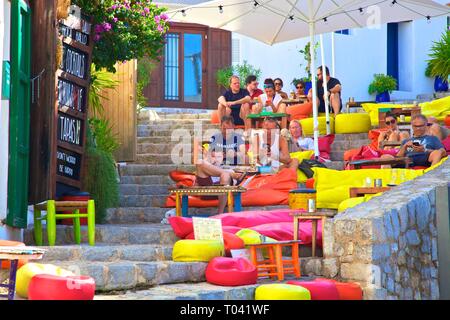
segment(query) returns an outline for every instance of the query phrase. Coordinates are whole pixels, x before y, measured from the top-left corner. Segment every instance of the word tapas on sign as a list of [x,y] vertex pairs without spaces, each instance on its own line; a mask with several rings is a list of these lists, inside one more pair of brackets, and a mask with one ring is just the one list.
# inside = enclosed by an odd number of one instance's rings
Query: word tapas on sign
[[80,112],[84,112],[85,100],[85,88],[82,87],[60,78],[58,80],[58,101],[60,106],[62,107],[66,106],[72,109]]
[[64,43],[63,50],[63,57],[61,69],[66,72],[82,79],[85,79],[87,66],[88,57],[87,54],[77,50],[65,44]]
[[82,44],[87,46],[89,42],[89,35],[77,30],[63,24],[60,24],[60,34],[65,37],[70,38]]
[[58,140],[64,142],[65,142],[79,146],[81,146],[82,142],[81,138],[82,126],[82,121],[73,117],[64,114],[58,113]]
[[79,180],[80,178],[81,159],[81,155],[77,153],[58,147],[57,150],[57,174],[61,176],[67,177],[75,180]]

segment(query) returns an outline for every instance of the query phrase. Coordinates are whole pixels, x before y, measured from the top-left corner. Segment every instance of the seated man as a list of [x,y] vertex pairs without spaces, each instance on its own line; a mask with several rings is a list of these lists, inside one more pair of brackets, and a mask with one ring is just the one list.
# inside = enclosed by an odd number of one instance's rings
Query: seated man
[[444,126],[439,125],[438,120],[434,117],[430,116],[427,121],[428,131],[429,135],[435,136],[441,141],[447,138],[450,134],[450,129],[449,129]]
[[240,79],[236,76],[232,76],[230,79],[230,89],[226,91],[223,95],[218,98],[218,112],[220,120],[224,115],[230,115],[233,117],[235,125],[245,125],[245,130],[250,129],[251,127],[251,120],[246,118],[250,111],[250,104],[251,100],[249,92],[245,89],[240,89]]
[[[233,179],[239,180],[243,176],[230,169],[228,170],[220,167],[225,164],[234,165],[245,163],[245,144],[241,136],[234,132],[234,127],[233,118],[229,116],[224,116],[221,120],[221,132],[212,136],[210,142],[205,159],[196,161],[196,184],[200,186],[208,186],[212,185],[218,180],[221,185],[233,185]],[[219,197],[219,213],[223,213],[228,200],[225,194]]]
[[[396,115],[390,113],[386,113],[385,118],[385,122],[387,126],[387,131],[382,131],[379,136],[378,139],[378,146],[381,150],[381,143],[385,141],[394,142],[400,142],[410,137],[409,133],[405,131],[400,131],[398,126],[397,123],[397,119]],[[387,146],[382,149],[388,150],[394,148],[392,147]]]
[[[403,157],[405,156],[411,158],[412,162],[412,166],[423,166],[428,167],[436,164],[447,155],[444,147],[437,137],[429,135],[427,135],[427,118],[421,114],[413,116],[411,121],[413,130],[413,137],[407,139],[402,142],[402,145],[397,154],[398,157]],[[380,158],[389,159],[393,159],[394,157],[390,155],[384,155]]]
[[266,118],[263,123],[263,127],[262,134],[255,135],[252,144],[252,154],[257,155],[257,159],[260,165],[265,166],[270,166],[275,172],[284,168],[293,168],[297,169],[299,163],[297,159],[292,159],[289,154],[288,145],[286,139],[280,137],[280,126],[276,120],[272,118]]
[[[340,112],[342,104],[341,98],[342,90],[341,84],[339,80],[330,76],[330,73],[328,67],[325,67],[326,72],[327,86],[327,94],[324,93],[322,67],[317,68],[317,76],[318,80],[316,86],[317,90],[318,104],[318,113],[325,113],[325,97],[328,97],[329,103],[335,115],[336,115]],[[309,101],[312,101],[312,89],[310,89],[308,95]]]
[[314,143],[313,139],[306,137],[302,137],[303,134],[301,124],[296,120],[294,120],[290,122],[289,127],[290,138],[286,141],[288,141],[288,148],[290,153],[292,152],[303,151],[314,150]]

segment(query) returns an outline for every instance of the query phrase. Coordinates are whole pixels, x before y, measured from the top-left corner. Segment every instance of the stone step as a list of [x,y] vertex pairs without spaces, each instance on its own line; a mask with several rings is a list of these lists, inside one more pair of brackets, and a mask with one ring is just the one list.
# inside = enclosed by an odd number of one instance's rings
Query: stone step
[[150,245],[107,245],[99,243],[94,246],[90,246],[86,244],[80,245],[50,246],[44,247],[39,247],[47,250],[43,257],[44,258],[38,262],[47,263],[52,263],[56,261],[78,261],[82,262],[86,261],[99,262],[137,261],[144,261],[148,262],[153,261],[166,261],[172,259],[172,246]]
[[190,283],[205,281],[204,273],[207,263],[199,262],[184,262],[162,261],[129,261],[107,262],[77,261],[53,261],[51,263],[70,270],[75,273],[89,276],[95,279],[96,285],[96,292],[114,291],[131,289],[148,288],[157,285],[190,282]]
[[121,179],[120,184],[123,185],[133,184],[144,185],[153,185],[168,186],[173,184],[174,183],[170,177],[166,174],[164,175],[160,175],[138,176],[122,176]]
[[175,154],[173,155],[174,159],[173,159],[171,154],[157,154],[149,153],[141,154],[137,154],[136,161],[136,163],[151,164],[174,164],[177,162],[190,161],[188,162],[192,163],[192,155],[190,152],[186,153],[187,154],[182,153],[183,157],[180,156]]
[[359,133],[355,134],[335,134],[335,142],[338,141],[348,141],[363,140],[368,139],[368,133]]
[[330,157],[332,161],[343,161],[344,159],[344,151],[334,151],[330,153]]
[[171,154],[175,147],[176,145],[177,149],[175,150],[188,150],[190,153],[193,148],[193,144],[192,143],[184,144],[186,143],[181,143],[178,141],[174,142],[170,141],[165,142],[167,143],[138,143],[137,146],[137,154]]
[[[175,214],[174,208],[157,208],[139,207],[131,208],[113,208],[108,210],[105,222],[111,224],[124,224],[155,223],[159,223],[165,216],[166,212],[170,211]],[[214,215],[218,214],[217,207],[197,208],[189,207],[189,215]],[[243,207],[243,211],[265,211],[289,208],[286,204],[281,206],[250,207]]]
[[167,193],[158,195],[125,195],[119,194],[119,206],[122,207],[162,207],[165,205],[166,199],[168,192]]
[[[96,243],[113,244],[146,244],[171,245],[178,240],[169,225],[163,225],[159,223],[150,223],[146,224],[96,224]],[[65,225],[57,225],[56,232],[56,245],[74,244],[73,231],[73,227]],[[28,245],[35,245],[33,232],[33,228],[24,229],[24,242]],[[87,243],[87,226],[81,226],[81,240],[83,244]],[[44,224],[43,229],[43,239],[44,245],[48,245],[46,228]]]
[[333,142],[331,146],[331,152],[347,151],[348,150],[358,148],[365,145],[369,145],[372,141],[368,139],[362,139],[360,140],[349,140],[351,141],[345,140],[341,140]]
[[108,295],[104,295],[100,294],[95,296],[93,300],[239,300],[243,301],[248,300],[254,300],[255,290],[260,284],[244,286],[228,287],[213,285],[206,282],[199,282],[194,285],[188,283],[160,285],[156,286],[147,290],[129,291],[120,294]]
[[156,185],[134,184],[120,184],[119,187],[119,191],[121,195],[161,195],[168,194],[168,186],[166,185]]
[[326,168],[337,170],[343,170],[344,168],[344,161],[329,161],[331,162],[327,162],[324,164],[328,167]]
[[[211,114],[212,110],[205,110],[204,112],[198,113],[187,113],[186,110],[180,109],[178,110],[174,110],[174,112],[166,113],[157,111],[158,118],[162,120],[167,119],[175,120],[190,119],[190,120],[195,119],[211,119]],[[149,119],[151,115],[151,114],[155,112],[155,110],[147,109],[145,109],[140,111],[138,115],[138,119]]]
[[172,208],[160,208],[138,207],[122,207],[120,208],[111,208],[107,210],[107,214],[105,218],[105,223],[112,224],[130,224],[153,223],[160,223],[163,218],[165,217],[165,213]]
[[205,131],[206,130],[215,129],[219,130],[220,129],[219,125],[210,123],[205,121],[198,120],[193,122],[178,122],[176,121],[172,123],[148,122],[138,123],[137,130],[158,130],[173,131],[177,129],[184,129],[193,130],[193,129]]
[[195,165],[185,165],[163,164],[127,164],[120,167],[120,176],[149,176],[154,175],[159,176],[164,175],[168,175],[170,171],[175,170],[181,170],[191,172],[195,170]]
[[178,130],[177,131],[173,130],[163,129],[161,130],[157,128],[142,128],[137,130],[137,137],[150,137],[152,136],[165,137],[173,141],[181,141],[179,142],[186,141],[184,142],[191,141],[197,134],[198,136],[200,132],[204,137],[208,138],[219,131],[215,128],[207,129],[203,129],[200,131],[196,131],[192,128],[186,128]]

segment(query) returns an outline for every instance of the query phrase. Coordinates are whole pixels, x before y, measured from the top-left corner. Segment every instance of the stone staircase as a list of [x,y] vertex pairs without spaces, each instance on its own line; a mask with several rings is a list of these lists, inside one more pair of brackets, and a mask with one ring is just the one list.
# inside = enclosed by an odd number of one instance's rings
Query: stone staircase
[[[210,114],[172,114],[160,115],[161,120],[150,120],[149,110],[144,110],[139,116],[138,128],[137,163],[120,164],[120,207],[108,209],[106,224],[96,226],[96,247],[87,246],[87,228],[82,226],[82,245],[73,245],[73,226],[57,225],[57,244],[49,249],[42,262],[56,264],[82,274],[89,275],[95,279],[99,295],[95,299],[108,299],[114,297],[118,299],[252,299],[255,286],[228,288],[218,287],[203,283],[206,263],[179,263],[171,261],[172,247],[177,239],[169,226],[160,224],[169,208],[163,208],[168,193],[166,188],[173,183],[168,176],[169,171],[177,169],[193,172],[194,166],[190,164],[174,164],[171,158],[171,152],[174,146],[180,143],[179,139],[171,139],[171,133],[180,128],[182,138],[188,133],[193,134],[194,126],[202,125],[202,131],[218,128],[218,125],[210,125]],[[329,168],[342,169],[343,165],[342,157],[345,150],[369,143],[366,133],[357,135],[336,135],[331,154],[332,161],[326,164]],[[319,259],[302,258],[302,272],[308,274],[312,270],[320,270]],[[33,230],[29,229],[24,232],[25,243],[34,245]],[[191,213],[216,213],[217,208],[193,208]],[[273,207],[243,208],[247,210],[268,210],[280,207]],[[193,285],[185,283],[198,283]]]

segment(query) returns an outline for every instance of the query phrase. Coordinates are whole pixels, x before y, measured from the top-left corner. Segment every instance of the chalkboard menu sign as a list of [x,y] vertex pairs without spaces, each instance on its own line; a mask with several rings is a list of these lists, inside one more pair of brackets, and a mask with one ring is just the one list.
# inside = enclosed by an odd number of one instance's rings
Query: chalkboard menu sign
[[55,77],[55,92],[56,96],[55,103],[55,139],[52,150],[52,170],[56,176],[56,194],[60,193],[57,189],[82,189],[81,180],[84,173],[84,156],[86,137],[88,95],[90,76],[90,66],[92,58],[92,25],[91,18],[83,15],[76,16],[71,14],[67,19],[59,21],[59,38],[63,51],[61,63]]

